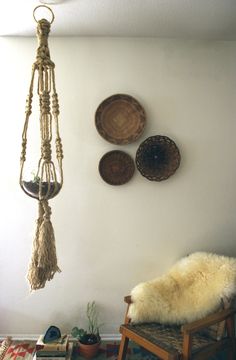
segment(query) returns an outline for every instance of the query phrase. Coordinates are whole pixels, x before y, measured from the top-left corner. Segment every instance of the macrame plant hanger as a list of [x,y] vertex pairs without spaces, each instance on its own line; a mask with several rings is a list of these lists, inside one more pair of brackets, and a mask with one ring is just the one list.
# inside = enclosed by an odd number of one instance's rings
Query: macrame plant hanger
[[[48,37],[50,30],[50,26],[54,20],[54,15],[51,9],[44,5],[38,5],[33,12],[33,16],[37,24],[37,29],[38,45],[36,59],[32,67],[32,75],[29,89],[29,93],[26,102],[25,121],[22,136],[22,144],[20,176],[20,186],[27,195],[38,200],[38,204],[39,210],[33,247],[32,256],[27,276],[30,284],[31,290],[36,290],[44,287],[47,281],[51,280],[56,272],[60,272],[57,262],[55,240],[53,227],[50,219],[51,211],[48,200],[56,196],[61,190],[63,183],[63,174],[62,165],[63,153],[58,121],[59,109],[58,96],[56,92],[55,79],[55,64],[51,61],[48,43]],[[39,117],[40,139],[40,154],[36,164],[37,171],[33,180],[27,181],[24,174],[27,149],[27,134],[30,117],[32,113],[32,104],[34,89],[39,99]],[[35,11],[40,7],[44,7],[50,11],[52,18],[50,22],[44,18],[38,21],[35,16]],[[55,148],[55,162],[53,159],[53,144]],[[55,143],[51,142],[55,139]]]

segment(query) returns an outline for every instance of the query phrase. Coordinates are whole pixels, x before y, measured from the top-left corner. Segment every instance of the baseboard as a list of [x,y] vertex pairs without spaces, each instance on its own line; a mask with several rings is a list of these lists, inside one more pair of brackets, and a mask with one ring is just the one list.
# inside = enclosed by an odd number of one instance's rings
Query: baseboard
[[0,334],[0,340],[1,340],[5,339],[8,335],[9,336],[14,340],[25,340],[36,341],[39,337],[40,334],[10,334],[4,335],[6,334]]
[[101,334],[101,339],[104,341],[120,341],[121,339],[121,334]]
[[[2,340],[6,338],[6,336],[11,336],[13,340],[26,340],[35,341],[39,338],[40,334],[11,334],[3,335],[5,334],[0,334],[0,340]],[[119,334],[100,334],[101,336],[102,341],[120,341],[121,337],[121,335]],[[71,336],[71,341],[76,341],[76,339],[72,337]]]

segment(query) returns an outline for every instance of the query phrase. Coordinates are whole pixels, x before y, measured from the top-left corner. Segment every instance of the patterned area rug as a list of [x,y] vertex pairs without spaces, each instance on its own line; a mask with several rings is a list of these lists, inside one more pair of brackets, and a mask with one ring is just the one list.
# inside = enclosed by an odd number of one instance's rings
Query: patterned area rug
[[[97,360],[103,360],[107,359],[112,360],[117,360],[119,349],[119,342],[103,342],[101,345],[98,355],[96,357]],[[148,360],[159,360],[159,358],[158,358],[149,352],[131,342],[130,342],[127,353],[126,360],[139,360],[143,359]],[[83,358],[79,355],[79,351],[75,348],[74,355],[74,359],[78,360],[82,360]]]
[[4,341],[1,346],[3,350],[0,354],[0,360],[32,360],[35,348],[35,340],[34,342],[28,341],[12,341],[7,347],[4,343]]
[[[0,360],[32,360],[35,348],[35,341],[14,341],[6,348],[5,346],[5,351],[0,358]],[[98,355],[96,357],[97,360],[101,360],[105,359],[116,360],[118,355],[119,347],[119,342],[102,342],[99,351]],[[127,356],[127,360],[135,359],[140,360],[140,359],[151,360],[157,359],[156,357],[142,349],[134,344],[130,343],[128,350]],[[80,360],[84,358],[80,356],[79,351],[75,345],[72,356],[73,360]]]
[[[0,344],[0,360],[32,360],[35,348],[35,341],[13,341],[12,343],[5,346]],[[113,360],[117,360],[117,357],[119,349],[119,342],[102,342],[99,352],[95,359],[100,360],[106,360],[104,359]],[[130,342],[127,355],[125,360],[160,360],[157,357],[131,342]],[[72,356],[72,360],[80,360],[85,359],[80,356],[77,348],[75,346]],[[227,357],[223,354],[220,356],[212,358],[208,360],[225,360]]]

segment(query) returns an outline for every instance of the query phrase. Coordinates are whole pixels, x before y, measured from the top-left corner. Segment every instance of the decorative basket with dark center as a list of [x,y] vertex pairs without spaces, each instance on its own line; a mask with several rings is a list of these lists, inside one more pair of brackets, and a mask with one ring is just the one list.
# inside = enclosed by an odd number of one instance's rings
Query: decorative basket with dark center
[[148,138],[143,142],[140,145],[136,153],[136,163],[137,167],[141,174],[149,180],[154,181],[160,181],[164,180],[168,178],[175,173],[180,164],[180,154],[179,150],[174,141],[166,136],[156,135]]
[[114,151],[107,152],[101,159],[99,163],[99,172],[101,176],[104,181],[111,185],[121,185],[126,183],[132,178],[135,169],[135,165],[133,159],[126,153],[122,151],[116,150],[112,150]]
[[97,129],[99,133],[103,138],[109,142],[120,145],[127,144],[134,142],[143,132],[146,120],[145,114],[144,110],[137,100],[132,97],[132,96],[124,94],[116,94],[105,99],[99,106],[96,111],[95,116],[95,124]]

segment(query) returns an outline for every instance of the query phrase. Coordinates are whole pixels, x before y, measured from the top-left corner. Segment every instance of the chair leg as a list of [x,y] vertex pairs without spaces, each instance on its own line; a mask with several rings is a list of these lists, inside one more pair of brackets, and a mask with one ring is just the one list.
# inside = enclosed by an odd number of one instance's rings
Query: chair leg
[[232,344],[230,349],[228,351],[228,360],[234,360],[235,358],[236,352],[236,348],[235,331],[234,318],[233,316],[226,319],[226,323],[227,331],[228,335],[231,339]]
[[183,354],[182,359],[185,360],[189,360],[191,358],[191,354],[192,338],[192,334],[186,333],[184,333],[183,342]]
[[228,350],[228,354],[227,359],[230,360],[234,360],[234,356],[232,350],[230,350],[232,349]]
[[235,350],[236,348],[235,340],[232,339],[232,346],[229,350],[228,348],[227,357],[227,359],[230,360],[235,360],[236,352]]
[[121,341],[119,349],[119,352],[117,360],[125,360],[128,347],[129,340],[130,339],[123,335],[122,336]]

